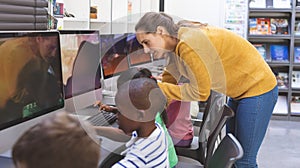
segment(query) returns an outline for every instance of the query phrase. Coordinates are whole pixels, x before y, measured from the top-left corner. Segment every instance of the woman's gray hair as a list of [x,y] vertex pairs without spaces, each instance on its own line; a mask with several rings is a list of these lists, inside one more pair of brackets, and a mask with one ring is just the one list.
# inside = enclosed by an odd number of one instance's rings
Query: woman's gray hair
[[164,27],[168,32],[170,35],[176,37],[178,32],[179,26],[176,24],[174,22],[172,17],[164,13],[160,12],[159,13],[155,12],[148,12],[139,20],[135,27],[135,31],[142,31],[146,33],[154,33],[157,31],[157,27],[160,26]]

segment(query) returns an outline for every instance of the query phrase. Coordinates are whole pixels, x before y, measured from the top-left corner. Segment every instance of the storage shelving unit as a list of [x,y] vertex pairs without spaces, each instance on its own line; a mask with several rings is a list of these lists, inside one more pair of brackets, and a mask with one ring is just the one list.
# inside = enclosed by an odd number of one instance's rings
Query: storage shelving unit
[[[288,23],[288,34],[272,34],[262,35],[250,34],[250,29],[249,22],[248,27],[248,33],[247,37],[248,41],[254,44],[266,44],[266,53],[267,57],[271,58],[270,51],[270,45],[278,44],[283,45],[288,45],[288,61],[281,62],[279,61],[271,62],[273,61],[267,62],[268,64],[274,72],[281,72],[288,73],[288,86],[285,88],[279,88],[279,96],[285,96],[286,102],[285,101],[286,107],[286,113],[273,113],[272,119],[295,120],[300,121],[300,113],[293,113],[293,109],[295,104],[291,104],[291,99],[292,101],[293,96],[300,96],[300,88],[298,89],[292,88],[292,83],[293,77],[292,72],[296,70],[300,71],[300,63],[294,63],[294,50],[295,46],[300,46],[300,36],[295,35],[295,24],[296,19],[300,19],[300,8],[296,6],[296,0],[291,0],[291,8],[275,8],[271,7],[261,8],[249,8],[248,13],[248,19],[255,18],[280,18],[287,19]],[[283,97],[279,98],[282,100]]]
[[[119,33],[134,32],[134,26],[143,13],[151,11],[155,11],[158,12],[159,8],[159,1],[147,0],[127,0],[123,1],[115,0],[84,0],[80,1],[66,0],[56,0],[56,2],[60,2],[64,4],[64,8],[68,11],[67,12],[72,14],[76,17],[69,17],[57,18],[61,24],[62,29],[92,29],[99,30],[103,34]],[[96,18],[90,18],[90,7],[95,7],[97,10],[97,14]]]

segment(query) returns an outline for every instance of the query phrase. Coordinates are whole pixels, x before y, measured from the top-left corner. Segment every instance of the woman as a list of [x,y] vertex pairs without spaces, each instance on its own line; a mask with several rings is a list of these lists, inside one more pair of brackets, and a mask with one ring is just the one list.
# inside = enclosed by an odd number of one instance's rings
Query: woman
[[[244,157],[236,162],[236,167],[257,167],[256,157],[266,132],[269,121],[278,96],[278,90],[276,80],[271,70],[255,48],[248,41],[228,30],[214,27],[199,23],[184,21],[176,25],[171,17],[163,13],[148,12],[140,19],[135,28],[138,40],[143,46],[145,52],[151,53],[156,57],[166,57],[168,61],[166,69],[163,74],[162,82],[158,84],[169,100],[196,101],[203,101],[207,100],[211,90],[223,93],[230,98],[228,104],[235,112],[235,117],[229,120],[227,124],[227,132],[233,133],[238,139],[242,145],[244,150]],[[182,77],[184,77],[190,81],[181,85],[177,85],[177,81]]]

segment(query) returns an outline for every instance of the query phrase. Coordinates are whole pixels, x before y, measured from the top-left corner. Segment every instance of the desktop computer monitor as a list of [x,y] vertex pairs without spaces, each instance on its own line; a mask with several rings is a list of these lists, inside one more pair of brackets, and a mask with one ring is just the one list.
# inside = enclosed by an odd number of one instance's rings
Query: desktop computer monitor
[[101,100],[101,78],[100,55],[99,31],[95,30],[61,30],[60,32],[61,48],[63,77],[63,81],[65,97],[65,110],[72,112],[82,109],[92,104],[97,100]]
[[48,116],[61,109],[64,107],[64,97],[63,92],[60,47],[59,33],[55,31],[39,31],[35,32],[0,32],[0,106],[0,154],[11,148],[14,143],[23,132],[43,118]]
[[135,33],[129,33],[127,36],[127,54],[129,58],[129,62],[131,67],[134,66],[150,63],[152,62],[152,59],[150,54],[144,52],[143,46],[137,41]]
[[101,56],[101,60],[102,72],[104,81],[103,84],[104,84],[103,91],[111,91],[115,92],[117,88],[116,85],[116,81],[120,73],[129,69],[129,66],[127,54],[127,47],[126,42],[127,38],[127,34],[110,34],[106,35],[100,35]]
[[134,33],[129,33],[127,36],[127,53],[130,65],[130,67],[140,67],[147,68],[154,74],[152,75],[157,75],[161,74],[165,65],[165,59],[163,58],[157,58],[151,54],[147,53],[145,53],[143,47],[138,41],[136,38],[136,34]]
[[110,78],[116,75],[118,75],[122,72],[128,70],[129,66],[127,58],[127,51],[126,43],[127,35],[125,34],[110,34],[108,35],[100,35],[101,47],[101,64],[102,66],[104,79]]

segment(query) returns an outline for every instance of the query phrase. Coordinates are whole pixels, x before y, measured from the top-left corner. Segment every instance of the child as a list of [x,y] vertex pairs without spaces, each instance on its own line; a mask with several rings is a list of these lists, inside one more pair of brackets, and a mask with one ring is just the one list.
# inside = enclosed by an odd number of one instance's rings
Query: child
[[22,135],[14,145],[12,153],[14,163],[17,168],[32,168],[36,167],[41,168],[66,168],[70,167],[75,168],[80,168],[84,167],[89,168],[97,168],[100,156],[100,148],[93,136],[95,135],[94,130],[90,130],[89,125],[84,126],[84,123],[79,122],[77,118],[72,117],[64,112],[59,112],[54,117],[48,118],[42,122],[32,127]]
[[133,133],[130,141],[126,143],[127,149],[125,158],[121,160],[113,166],[113,168],[122,167],[169,167],[168,152],[168,145],[167,138],[163,129],[159,124],[155,122],[155,117],[158,111],[163,111],[166,101],[165,97],[154,80],[147,78],[141,78],[137,79],[134,79],[123,84],[119,87],[115,98],[116,104],[119,111],[118,115],[119,127],[121,129],[127,134]]
[[[152,75],[151,71],[145,68],[130,68],[130,69],[126,71],[121,74],[117,81],[117,86],[118,88],[124,83],[132,79],[143,78],[148,78],[156,82],[157,82],[155,78]],[[178,160],[174,146],[173,142],[170,136],[166,127],[167,121],[167,116],[166,111],[162,111],[162,112],[157,114],[155,120],[157,122],[161,125],[168,139],[168,145],[169,159],[170,167],[174,167],[178,162]],[[128,136],[126,136],[122,130],[110,127],[95,127],[96,130],[99,135],[104,136],[116,141],[121,141],[126,142],[131,138]],[[96,102],[95,105],[99,106],[102,110],[108,111],[116,113],[118,112],[118,109],[115,107],[105,105],[100,102]]]

